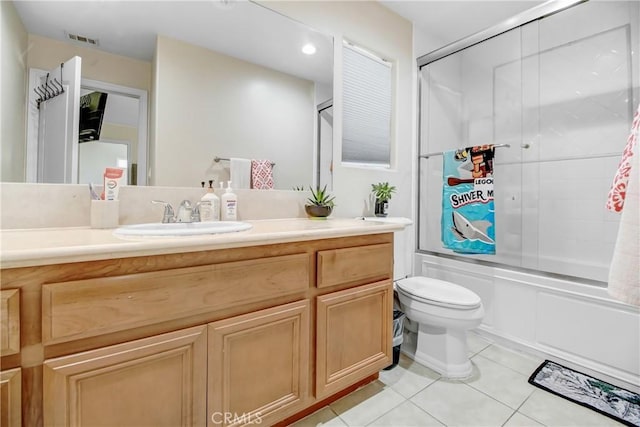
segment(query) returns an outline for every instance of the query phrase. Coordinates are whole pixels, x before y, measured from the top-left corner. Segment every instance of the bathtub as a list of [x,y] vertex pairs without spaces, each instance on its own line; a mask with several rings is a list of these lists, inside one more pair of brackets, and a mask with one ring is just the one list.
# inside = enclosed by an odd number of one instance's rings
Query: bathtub
[[477,293],[482,299],[487,314],[477,332],[492,341],[545,358],[552,359],[586,373],[636,392],[640,392],[640,308],[619,302],[609,297],[605,288],[562,279],[467,262],[445,257],[416,253],[414,257],[414,274],[446,280],[459,284]]

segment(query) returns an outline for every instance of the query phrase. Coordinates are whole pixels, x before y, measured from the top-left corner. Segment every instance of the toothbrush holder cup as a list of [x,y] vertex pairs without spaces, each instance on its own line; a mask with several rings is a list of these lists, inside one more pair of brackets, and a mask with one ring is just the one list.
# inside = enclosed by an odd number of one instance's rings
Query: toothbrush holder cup
[[119,225],[119,200],[91,200],[91,207],[90,224],[91,228],[101,229],[112,228],[117,228]]

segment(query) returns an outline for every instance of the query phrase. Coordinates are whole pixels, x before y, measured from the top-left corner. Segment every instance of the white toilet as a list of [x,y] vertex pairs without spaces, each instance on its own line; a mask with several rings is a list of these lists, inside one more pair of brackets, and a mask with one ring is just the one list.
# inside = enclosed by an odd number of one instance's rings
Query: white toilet
[[[467,350],[467,331],[479,326],[484,316],[484,309],[480,297],[470,290],[454,283],[426,277],[407,277],[411,272],[411,260],[404,259],[405,250],[412,227],[407,227],[402,231],[394,232],[394,269],[395,289],[399,298],[401,309],[406,315],[404,339],[400,350],[409,355],[416,361],[434,370],[447,378],[464,378],[471,375],[472,369]],[[413,222],[405,218],[389,218],[365,218],[369,220],[382,220],[386,222],[396,222],[409,225]]]
[[401,305],[401,309],[412,322],[408,322],[407,329],[405,333],[407,344],[405,351],[411,353],[412,348],[411,343],[415,343],[414,360],[431,368],[447,378],[465,378],[472,374],[472,369],[467,350],[467,331],[479,326],[484,316],[484,310],[480,297],[470,290],[453,283],[426,277],[410,277],[395,282],[395,286]]

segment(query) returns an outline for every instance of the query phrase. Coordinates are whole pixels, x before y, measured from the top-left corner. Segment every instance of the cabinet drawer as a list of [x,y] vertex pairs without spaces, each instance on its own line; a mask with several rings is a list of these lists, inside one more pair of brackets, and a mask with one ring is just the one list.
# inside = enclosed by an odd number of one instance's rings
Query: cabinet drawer
[[119,331],[251,303],[304,291],[309,288],[310,276],[309,256],[305,254],[289,255],[162,271],[48,284],[43,285],[42,331],[44,344],[48,344],[95,336],[105,333]]
[[4,356],[18,353],[20,350],[20,296],[19,289],[8,289],[0,291],[0,355]]
[[317,284],[319,288],[332,286],[344,283],[382,280],[391,278],[393,269],[393,245],[389,243],[319,251],[317,255]]

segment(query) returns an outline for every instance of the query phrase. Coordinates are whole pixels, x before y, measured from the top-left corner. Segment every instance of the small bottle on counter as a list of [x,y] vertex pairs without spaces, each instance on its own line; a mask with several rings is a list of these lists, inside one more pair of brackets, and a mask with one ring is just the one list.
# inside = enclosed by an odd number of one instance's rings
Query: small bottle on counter
[[211,222],[220,220],[220,199],[213,191],[213,180],[209,180],[209,186],[205,195],[201,198],[200,205],[200,217],[202,222]]
[[237,196],[232,191],[231,185],[231,181],[227,181],[227,187],[224,193],[221,198],[221,216],[223,221],[237,221]]

